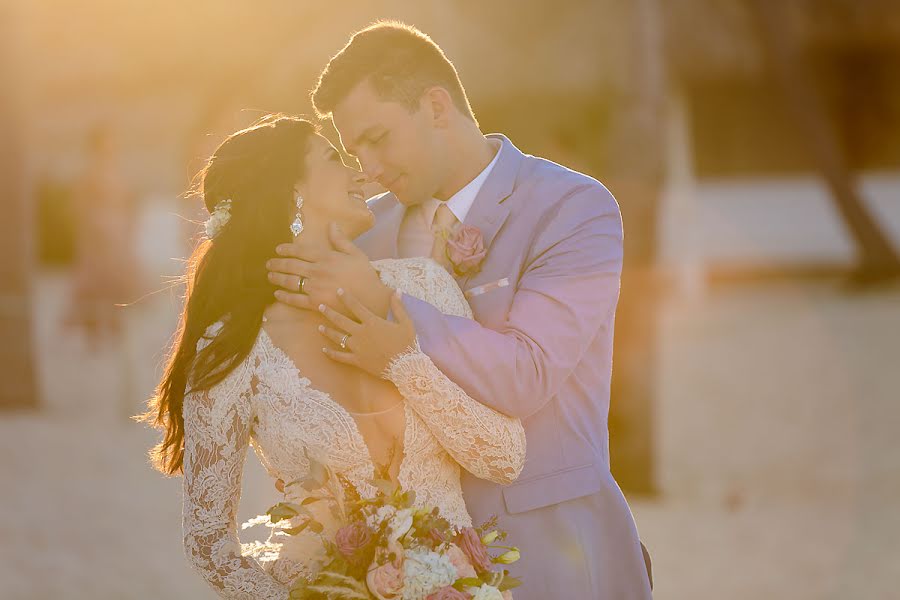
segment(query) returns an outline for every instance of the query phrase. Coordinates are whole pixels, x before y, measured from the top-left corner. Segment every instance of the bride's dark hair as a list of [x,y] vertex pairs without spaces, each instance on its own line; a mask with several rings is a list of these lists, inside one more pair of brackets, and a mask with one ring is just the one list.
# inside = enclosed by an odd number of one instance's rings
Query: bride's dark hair
[[[184,448],[183,402],[186,393],[208,389],[225,378],[249,353],[259,332],[265,308],[274,301],[275,286],[268,282],[265,264],[277,245],[291,240],[289,227],[294,211],[295,183],[305,177],[305,158],[311,137],[319,129],[309,121],[282,115],[268,115],[249,127],[230,135],[217,149],[198,174],[192,191],[201,195],[210,214],[221,200],[230,199],[230,219],[213,238],[204,240],[196,247],[187,264],[184,308],[162,379],[148,403],[149,410],[137,418],[163,430],[163,440],[149,452],[153,466],[169,476],[182,473]],[[199,354],[195,348],[209,326],[220,321],[224,324],[213,340]]]

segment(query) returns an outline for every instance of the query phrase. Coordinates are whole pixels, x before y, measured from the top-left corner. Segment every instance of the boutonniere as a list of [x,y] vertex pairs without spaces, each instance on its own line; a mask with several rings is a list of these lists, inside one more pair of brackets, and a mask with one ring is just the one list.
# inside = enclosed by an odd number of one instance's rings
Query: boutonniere
[[473,275],[479,272],[486,254],[482,232],[479,228],[469,225],[464,225],[452,233],[447,235],[446,254],[456,276],[464,276]]

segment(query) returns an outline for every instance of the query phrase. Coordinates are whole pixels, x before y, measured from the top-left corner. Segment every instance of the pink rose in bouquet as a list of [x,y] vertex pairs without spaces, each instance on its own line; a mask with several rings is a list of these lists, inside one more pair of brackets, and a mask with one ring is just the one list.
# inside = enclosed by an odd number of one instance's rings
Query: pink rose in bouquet
[[450,544],[447,551],[447,555],[457,572],[459,578],[463,578],[476,577],[477,575],[475,570],[465,553],[455,544]]
[[368,572],[366,579],[366,583],[370,592],[379,600],[391,600],[394,598],[399,597],[402,592],[404,577],[403,579],[402,563],[396,561],[377,566],[372,566]]
[[471,596],[467,593],[461,592],[451,586],[447,586],[427,596],[426,600],[470,600]]
[[337,532],[335,538],[335,543],[340,553],[350,559],[357,551],[366,546],[372,541],[372,533],[367,524],[363,521],[355,521],[340,528]]
[[482,232],[476,227],[469,225],[464,225],[447,239],[446,253],[457,275],[467,275],[477,273],[486,255]]
[[488,572],[491,568],[491,560],[486,548],[475,529],[471,527],[467,527],[462,529],[454,541],[465,554],[471,564],[477,572]]

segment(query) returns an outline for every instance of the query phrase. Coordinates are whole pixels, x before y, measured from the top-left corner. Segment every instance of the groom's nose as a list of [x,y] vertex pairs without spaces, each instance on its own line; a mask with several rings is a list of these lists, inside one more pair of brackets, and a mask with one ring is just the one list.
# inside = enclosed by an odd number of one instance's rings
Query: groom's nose
[[378,181],[384,173],[384,170],[379,161],[378,161],[371,156],[365,156],[361,154],[358,158],[363,172],[369,181]]

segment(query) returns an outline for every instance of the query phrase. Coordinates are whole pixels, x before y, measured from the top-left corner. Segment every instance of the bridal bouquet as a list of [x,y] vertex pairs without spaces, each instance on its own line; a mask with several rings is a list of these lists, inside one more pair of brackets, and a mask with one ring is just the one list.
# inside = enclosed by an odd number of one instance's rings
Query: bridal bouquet
[[[501,567],[519,560],[519,550],[514,547],[497,545],[507,534],[495,528],[496,517],[479,527],[455,530],[436,508],[414,507],[415,491],[405,491],[391,482],[383,470],[371,483],[378,491],[373,498],[362,498],[353,484],[316,461],[311,460],[310,475],[303,480],[286,484],[303,486],[310,494],[299,503],[281,502],[266,512],[272,524],[290,521],[293,526],[283,531],[294,536],[307,529],[323,537],[326,553],[325,565],[313,581],[300,578],[292,587],[291,598],[309,600],[511,600],[510,590],[521,583]],[[327,502],[340,525],[333,537],[324,535],[325,526],[313,517],[308,507],[315,502]],[[498,554],[489,552],[495,549],[503,550]]]

